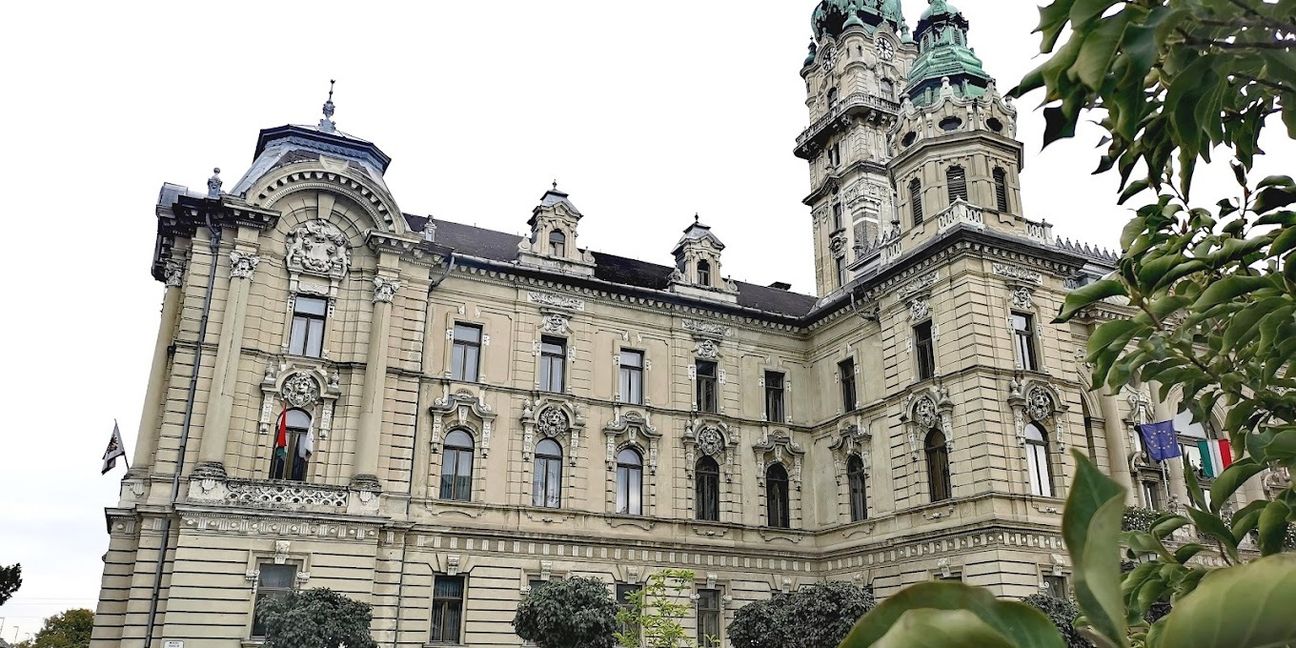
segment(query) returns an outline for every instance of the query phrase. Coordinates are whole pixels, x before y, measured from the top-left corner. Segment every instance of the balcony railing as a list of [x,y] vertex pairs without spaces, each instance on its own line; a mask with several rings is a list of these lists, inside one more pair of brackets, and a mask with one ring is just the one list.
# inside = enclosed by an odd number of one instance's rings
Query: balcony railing
[[835,120],[852,111],[863,108],[867,108],[880,111],[892,115],[898,114],[900,109],[899,103],[857,91],[840,99],[830,107],[826,114],[815,120],[797,139],[797,148],[801,149],[809,142],[819,136],[826,127]]
[[336,486],[277,480],[244,480],[228,479],[225,484],[227,491],[224,498],[225,503],[235,505],[294,510],[328,510],[345,511],[348,505],[349,489],[343,486]]
[[949,208],[937,215],[938,231],[944,231],[964,222],[978,229],[984,229],[985,225],[983,209],[972,205],[959,197]]

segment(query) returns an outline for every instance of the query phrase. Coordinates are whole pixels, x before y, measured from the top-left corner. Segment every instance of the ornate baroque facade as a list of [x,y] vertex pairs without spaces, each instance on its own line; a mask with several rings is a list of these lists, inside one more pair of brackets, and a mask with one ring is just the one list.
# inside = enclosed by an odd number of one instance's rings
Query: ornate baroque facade
[[1122,312],[1120,303],[1095,308],[1070,325],[1050,323],[1069,289],[1112,270],[1112,254],[1056,240],[1048,223],[1023,214],[1018,183],[1023,148],[1014,138],[1016,112],[967,46],[968,23],[957,10],[935,0],[911,33],[895,0],[824,0],[814,13],[814,39],[803,69],[811,125],[797,138],[795,154],[809,161],[818,297],[735,281],[723,273],[723,242],[700,221],[689,223],[667,267],[578,248],[581,211],[555,185],[533,209],[526,238],[402,212],[383,180],[390,159],[375,145],[335,129],[331,100],[318,126],[287,126],[261,131],[252,166],[232,188],[213,177],[206,191],[162,186],[153,276],[167,288],[134,461],[107,521],[110,539],[92,645],[222,647],[256,643],[255,600],[292,587],[330,587],[374,605],[374,636],[384,646],[519,646],[510,623],[517,602],[537,581],[595,575],[621,595],[659,568],[693,569],[699,624],[727,646],[723,628],[744,603],[833,578],[871,586],[880,597],[927,579],[960,579],[1014,597],[1064,582],[1070,572],[1058,528],[1076,447],[1131,487],[1131,504],[1162,506],[1184,499],[1181,479],[1163,483],[1141,454],[1132,424],[1175,416],[1177,404],[1140,385],[1111,396],[1088,390],[1083,350],[1092,325]]

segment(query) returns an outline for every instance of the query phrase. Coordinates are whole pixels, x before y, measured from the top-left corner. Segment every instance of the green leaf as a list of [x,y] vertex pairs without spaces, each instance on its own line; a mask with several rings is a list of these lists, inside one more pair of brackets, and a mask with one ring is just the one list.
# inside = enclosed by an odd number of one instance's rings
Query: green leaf
[[1117,539],[1124,511],[1124,489],[1104,474],[1080,452],[1071,450],[1077,466],[1077,473],[1065,506],[1062,524],[1062,533],[1072,560],[1076,598],[1088,622],[1096,632],[1116,646],[1126,647],[1126,621],[1121,589]]
[[1280,648],[1296,642],[1296,625],[1293,621],[1293,603],[1296,599],[1296,554],[1275,554],[1240,566],[1215,570],[1204,577],[1193,592],[1176,601],[1173,609],[1165,621],[1159,645],[1165,648]]
[[1244,483],[1263,470],[1263,466],[1257,464],[1253,458],[1246,457],[1230,465],[1215,479],[1210,488],[1211,496],[1211,511],[1216,514],[1220,513],[1221,508]]
[[[1017,648],[1014,644],[971,612],[963,610],[916,609],[905,612],[896,623],[881,639],[871,646],[878,648]],[[1056,633],[1056,629],[1048,628]]]
[[1123,204],[1136,195],[1148,189],[1150,185],[1149,181],[1145,179],[1141,179],[1130,183],[1120,195],[1117,201],[1118,205]]
[[1180,528],[1186,526],[1191,523],[1187,518],[1177,515],[1173,515],[1153,524],[1150,530],[1153,535],[1159,539],[1164,539],[1172,533]]
[[1288,188],[1275,186],[1265,188],[1258,193],[1251,208],[1258,214],[1263,214],[1296,202],[1296,188]]
[[1186,507],[1186,512],[1199,531],[1220,541],[1224,548],[1236,562],[1238,558],[1237,549],[1238,542],[1230,530],[1219,517],[1207,511],[1199,510],[1193,507]]
[[1177,562],[1181,564],[1186,564],[1190,559],[1208,548],[1203,545],[1196,543],[1190,543],[1180,546],[1174,553],[1174,557]]
[[1070,319],[1076,311],[1105,298],[1115,296],[1122,296],[1127,294],[1124,287],[1119,281],[1112,279],[1103,279],[1074,290],[1069,293],[1061,310],[1054,323],[1063,323]]
[[1261,513],[1259,517],[1258,527],[1259,543],[1262,555],[1270,555],[1282,551],[1288,524],[1287,519],[1291,511],[1282,501],[1270,501]]
[[[1000,600],[987,590],[953,582],[927,582],[911,586],[892,596],[858,621],[839,648],[866,648],[878,646],[978,646],[965,643],[932,644],[878,643],[885,637],[890,637],[893,630],[902,631],[894,637],[912,638],[911,627],[904,624],[903,617],[923,619],[927,629],[934,633],[939,626],[942,635],[975,628],[964,615],[968,615],[997,635],[1011,648],[1064,648],[1063,641],[1048,618],[1036,610],[1020,603]],[[911,614],[916,611],[935,612],[963,612],[956,617],[937,614]],[[1114,559],[1120,558],[1114,549],[1115,532],[1111,535]],[[979,629],[979,637],[992,636]],[[1117,563],[1113,568],[1113,573],[1119,572]]]
[[1215,282],[1202,293],[1192,307],[1195,311],[1203,311],[1213,306],[1231,301],[1244,294],[1272,285],[1271,280],[1267,277],[1260,277],[1232,275],[1223,278]]

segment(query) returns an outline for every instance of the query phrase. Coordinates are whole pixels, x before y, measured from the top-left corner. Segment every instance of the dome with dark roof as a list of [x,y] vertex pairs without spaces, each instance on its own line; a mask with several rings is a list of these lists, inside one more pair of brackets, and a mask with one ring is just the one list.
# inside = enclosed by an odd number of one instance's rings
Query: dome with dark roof
[[981,61],[968,45],[969,22],[959,10],[945,0],[929,0],[929,6],[919,20],[915,32],[920,54],[909,73],[907,94],[916,105],[933,104],[942,86],[948,81],[956,95],[969,98],[981,97],[993,80],[984,69]]
[[835,36],[839,35],[850,25],[861,24],[868,29],[873,29],[885,22],[895,31],[902,34],[909,32],[904,20],[900,0],[822,0],[816,8],[812,16],[812,24],[816,38],[826,34]]

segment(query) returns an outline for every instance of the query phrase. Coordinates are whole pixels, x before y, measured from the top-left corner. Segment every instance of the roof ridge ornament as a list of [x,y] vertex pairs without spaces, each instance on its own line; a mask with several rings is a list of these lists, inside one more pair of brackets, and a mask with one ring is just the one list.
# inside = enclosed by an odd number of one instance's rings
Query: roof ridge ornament
[[336,132],[336,126],[332,118],[335,112],[335,105],[332,99],[334,91],[335,79],[330,79],[330,87],[327,100],[323,105],[322,110],[324,117],[319,123],[319,129],[323,132],[331,133]]
[[213,168],[213,174],[207,181],[208,192],[207,197],[210,198],[219,198],[222,192],[223,181],[220,177],[220,168],[218,167]]

